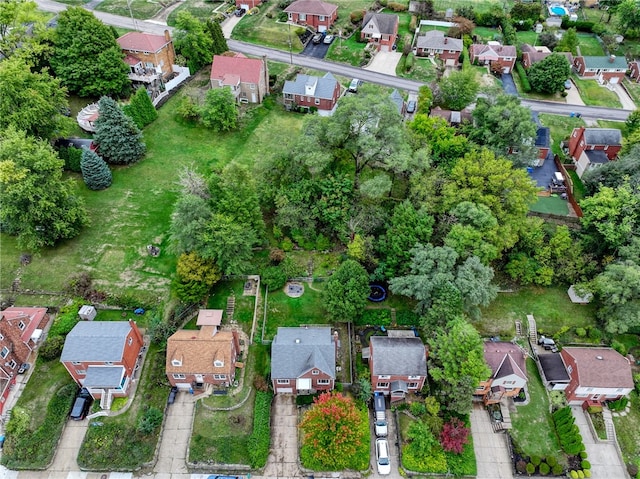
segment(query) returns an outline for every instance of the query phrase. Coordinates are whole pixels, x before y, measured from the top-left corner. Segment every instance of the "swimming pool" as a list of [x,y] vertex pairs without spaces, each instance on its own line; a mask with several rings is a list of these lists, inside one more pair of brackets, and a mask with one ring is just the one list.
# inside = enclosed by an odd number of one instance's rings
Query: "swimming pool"
[[548,7],[548,8],[550,15],[556,16],[560,16],[561,17],[569,14],[568,10],[563,6],[559,5],[552,5]]

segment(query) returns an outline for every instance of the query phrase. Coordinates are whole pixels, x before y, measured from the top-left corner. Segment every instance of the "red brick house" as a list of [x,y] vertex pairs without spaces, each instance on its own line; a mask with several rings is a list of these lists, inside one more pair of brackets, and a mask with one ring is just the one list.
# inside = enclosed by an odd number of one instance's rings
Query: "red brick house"
[[507,398],[517,396],[526,385],[527,381],[526,366],[526,357],[524,352],[520,347],[513,343],[505,342],[493,342],[489,341],[484,343],[484,358],[491,371],[491,375],[486,381],[481,381],[473,395],[481,397],[485,405],[499,403],[503,397]]
[[609,161],[615,160],[622,146],[622,135],[620,130],[608,128],[590,128],[580,127],[574,129],[569,140],[569,154],[576,165],[576,172],[580,178],[586,170],[601,166]]
[[426,349],[420,338],[415,337],[412,331],[388,331],[389,336],[371,336],[368,354],[368,359],[371,372],[371,383],[374,391],[390,396],[391,403],[405,399],[406,394],[421,391],[427,376]]
[[248,11],[253,8],[256,7],[262,3],[262,1],[260,0],[236,0],[235,3],[237,8],[242,8],[246,10],[244,11]]
[[229,87],[234,95],[237,101],[241,103],[261,103],[266,95],[269,93],[268,71],[267,64],[265,59],[256,59],[248,58],[240,53],[236,53],[231,56],[225,55],[215,55],[213,58],[210,77],[210,82],[211,88],[218,88]]
[[570,405],[599,404],[606,400],[615,400],[628,395],[634,389],[631,367],[629,360],[611,348],[564,347],[560,353],[570,379],[569,384],[565,390],[566,398]]
[[300,395],[313,394],[319,391],[330,391],[335,387],[336,371],[337,332],[333,336],[329,327],[279,327],[271,346],[271,374],[273,390],[277,394],[287,394]]
[[640,82],[640,61],[636,60],[629,63],[629,77],[637,83]]
[[602,84],[607,83],[616,84],[622,82],[628,68],[625,57],[616,57],[614,54],[609,56],[579,56],[574,59],[573,65],[574,69],[578,75],[584,78],[590,78],[595,79]]
[[284,103],[287,110],[297,106],[306,109],[317,109],[319,115],[324,116],[330,116],[335,110],[341,92],[340,85],[330,72],[321,77],[301,74],[297,74],[295,81],[286,81],[283,90]]
[[[553,52],[544,46],[532,46],[528,44],[524,44],[521,46],[522,56],[522,63],[524,68],[528,68],[532,65],[541,61],[553,53]],[[569,65],[572,66],[574,60],[572,54],[569,52],[555,52],[563,56],[567,59]]]
[[480,64],[488,65],[492,71],[503,73],[509,73],[513,70],[517,56],[516,47],[511,45],[501,45],[499,42],[491,41],[486,44],[472,44],[469,49],[470,58],[471,64]]
[[237,361],[240,351],[240,344],[238,332],[234,330],[230,331],[219,331],[222,315],[222,310],[200,310],[197,322],[199,330],[179,330],[167,339],[166,373],[171,385],[183,390],[192,390],[196,392],[203,392],[207,385],[219,387],[229,387],[235,380],[236,368],[241,366]]
[[376,46],[377,50],[386,51],[392,51],[393,47],[396,43],[399,23],[399,16],[390,14],[368,12],[364,17],[361,32],[361,40],[365,41]]
[[101,400],[100,404],[103,409],[109,409],[113,397],[126,397],[135,371],[141,366],[141,353],[144,346],[144,339],[137,325],[133,320],[127,321],[79,321],[69,333],[66,338],[60,360],[79,386],[87,388],[93,397]]
[[323,32],[327,31],[333,24],[337,18],[338,7],[336,5],[318,0],[297,0],[283,10],[288,14],[288,21],[301,25],[311,27],[316,31]]
[[117,41],[126,57],[125,61],[130,67],[130,79],[136,81],[151,82],[153,77],[160,75],[164,80],[173,73],[172,65],[175,65],[175,52],[172,40],[169,31],[166,29],[164,35],[160,35],[138,32],[129,32],[117,39]]
[[49,320],[46,308],[10,307],[0,312],[0,414],[2,413],[4,405],[11,388],[15,384],[17,375],[22,365],[34,359],[31,355],[35,348]]
[[439,59],[448,66],[458,66],[460,55],[463,49],[463,44],[462,40],[445,36],[444,32],[437,30],[431,30],[418,36],[416,40],[416,55],[421,56],[434,57]]

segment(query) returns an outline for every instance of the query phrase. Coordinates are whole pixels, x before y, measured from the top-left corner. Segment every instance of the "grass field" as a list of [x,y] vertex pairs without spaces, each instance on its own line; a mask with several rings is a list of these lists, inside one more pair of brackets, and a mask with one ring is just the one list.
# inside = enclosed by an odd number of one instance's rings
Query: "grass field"
[[636,83],[635,81],[630,81],[627,77],[623,80],[624,86],[629,94],[636,105],[640,105],[640,83]]
[[573,185],[573,194],[576,201],[578,202],[586,196],[586,190],[582,181],[575,170],[567,170],[572,181]]
[[640,398],[637,392],[633,391],[631,394],[631,406],[629,414],[623,417],[614,417],[613,419],[616,430],[616,436],[626,462],[636,464],[640,466]]
[[429,59],[425,58],[415,57],[413,66],[410,72],[405,72],[405,65],[406,57],[403,56],[397,66],[396,71],[397,76],[414,79],[423,82],[428,83],[436,81],[437,77],[437,66],[432,63]]
[[581,80],[573,73],[572,79],[576,85],[585,104],[589,106],[602,106],[614,108],[621,108],[622,106],[617,95],[605,87],[600,85],[595,79],[591,80]]
[[579,43],[578,46],[581,54],[585,56],[601,56],[605,55],[603,47],[594,34],[582,33],[578,33],[577,35]]
[[295,32],[297,28],[301,28],[282,23],[278,23],[275,18],[267,18],[267,12],[280,12],[276,3],[270,2],[265,5],[262,5],[258,14],[250,16],[246,14],[232,31],[232,38],[252,43],[260,44],[283,50],[289,50],[289,38],[291,41],[291,48],[294,53],[299,53],[303,50],[303,46]]
[[566,216],[569,212],[567,204],[567,200],[562,199],[556,195],[557,196],[543,197],[538,197],[537,202],[530,206],[530,210],[537,212],[544,213]]
[[182,11],[187,11],[197,18],[205,21],[211,17],[216,12],[224,13],[227,8],[235,7],[235,3],[228,3],[217,1],[216,2],[197,0],[183,0],[178,7],[170,12],[167,18],[167,24],[170,26],[175,26],[177,15]]
[[552,150],[555,154],[561,154],[560,145],[561,141],[568,138],[574,128],[586,125],[583,119],[574,117],[548,114],[540,114],[539,118],[543,126],[549,127],[551,136]]
[[482,319],[475,324],[483,336],[501,335],[507,337],[512,337],[515,333],[514,321],[519,320],[525,322],[527,314],[533,314],[537,322],[538,330],[552,334],[564,326],[573,327],[580,327],[595,326],[595,305],[578,305],[571,303],[567,294],[566,287],[542,287],[530,286],[520,288],[511,293],[500,293],[490,306],[482,309]]
[[298,298],[292,298],[286,295],[283,290],[269,291],[267,298],[266,324],[264,328],[264,340],[271,340],[276,333],[278,327],[295,327],[304,324],[328,324],[328,320],[327,315],[322,306],[321,293],[322,283],[315,283],[311,285],[304,283],[304,294]]
[[162,4],[155,2],[149,2],[145,0],[104,0],[98,4],[95,8],[96,11],[104,12],[127,17],[133,16],[135,18],[145,20],[151,18],[157,14],[162,10]]
[[347,39],[338,39],[334,40],[327,53],[325,59],[348,64],[355,66],[359,66],[363,64],[365,44],[357,41],[357,35],[355,34]]

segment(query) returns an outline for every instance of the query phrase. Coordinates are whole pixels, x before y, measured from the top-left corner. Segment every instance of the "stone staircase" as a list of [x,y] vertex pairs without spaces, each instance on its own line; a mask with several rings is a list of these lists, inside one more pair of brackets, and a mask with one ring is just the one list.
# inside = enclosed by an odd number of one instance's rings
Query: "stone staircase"
[[228,297],[227,301],[226,312],[226,316],[229,321],[233,319],[233,316],[235,308],[235,295],[234,297],[233,295]]
[[605,425],[605,429],[607,437],[607,441],[614,442],[616,441],[616,435],[611,412],[608,408],[604,407],[602,413]]
[[515,323],[516,336],[518,337],[522,337],[522,324],[520,320],[516,320]]
[[531,315],[527,315],[527,319],[529,328],[529,340],[532,345],[538,344],[537,343],[537,328],[535,318]]

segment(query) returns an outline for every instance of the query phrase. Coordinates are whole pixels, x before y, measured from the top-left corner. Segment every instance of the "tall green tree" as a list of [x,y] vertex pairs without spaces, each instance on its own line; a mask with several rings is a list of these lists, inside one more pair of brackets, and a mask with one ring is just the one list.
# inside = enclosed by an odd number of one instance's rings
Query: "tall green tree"
[[456,161],[471,150],[472,145],[464,135],[459,135],[457,129],[449,125],[443,118],[435,117],[430,117],[426,114],[416,114],[413,120],[408,125],[410,131],[413,135],[414,148],[418,149],[421,146],[426,144],[430,146],[432,159],[435,165],[444,167],[444,169],[448,171],[452,168]]
[[604,324],[607,331],[612,334],[621,334],[640,327],[640,266],[638,262],[638,255],[635,261],[629,259],[612,263],[605,268],[604,272],[597,276],[594,281],[595,291],[601,305],[597,313],[598,317]]
[[143,140],[142,134],[131,118],[127,116],[113,99],[105,96],[99,100],[99,116],[95,123],[95,132],[94,139],[99,148],[100,155],[109,163],[121,165],[135,163],[143,157],[146,151],[146,146]]
[[364,268],[356,261],[352,260],[345,260],[330,277],[323,292],[324,305],[329,315],[334,321],[345,322],[352,321],[360,317],[364,309],[370,291],[368,274]]
[[29,42],[31,38],[29,32],[29,28],[39,27],[42,22],[42,17],[38,11],[36,2],[32,1],[18,0],[5,0],[0,3],[0,58],[10,58],[20,47],[24,47],[25,42]]
[[98,97],[104,95],[122,96],[127,94],[131,88],[128,74],[129,68],[124,61],[124,55],[116,40],[113,29],[105,25],[89,11],[80,7],[70,7],[58,14],[58,22],[55,38],[55,48],[51,63],[53,70],[62,83],[71,92],[84,97]]
[[154,121],[159,116],[146,89],[144,88],[138,88],[133,96],[132,96],[129,104],[124,106],[123,109],[124,113],[131,117],[135,124],[140,129],[142,129]]
[[202,22],[187,11],[182,10],[177,14],[174,38],[174,43],[177,53],[183,56],[187,60],[187,64],[192,74],[196,73],[201,68],[205,65],[212,62],[214,52],[214,48],[212,36],[206,32],[205,28],[206,24]]
[[571,72],[571,67],[566,57],[557,53],[553,53],[542,60],[532,65],[527,72],[527,76],[534,91],[544,93],[554,93],[564,91],[564,82],[568,79]]
[[554,51],[559,52],[570,52],[574,55],[578,54],[577,53],[577,49],[579,41],[575,27],[570,27],[564,34],[557,44]]
[[46,70],[41,73],[34,73],[21,57],[15,56],[0,62],[0,126],[0,130],[12,125],[17,129],[23,130],[28,134],[44,139],[51,139],[64,136],[70,131],[73,125],[73,120],[62,115],[62,112],[68,108],[66,89],[61,86],[60,80],[50,76]]
[[484,264],[488,264],[500,255],[497,247],[498,221],[487,206],[483,204],[478,204],[468,201],[463,201],[455,206],[450,212],[451,218],[455,221],[444,240],[444,244],[454,249],[461,258],[465,259],[472,255],[478,257]]
[[202,243],[200,238],[200,234],[211,220],[213,213],[211,206],[207,200],[199,196],[187,193],[180,196],[175,205],[171,220],[170,231],[171,244],[170,249],[177,254],[202,250]]
[[256,232],[242,224],[235,221],[232,216],[221,213],[214,213],[211,220],[199,234],[201,245],[196,252],[205,259],[213,260],[224,275],[241,274],[245,272],[253,255],[252,247],[258,243]]
[[434,99],[435,104],[444,108],[457,111],[462,110],[474,101],[478,92],[479,85],[475,77],[475,70],[469,69],[467,70],[455,71],[441,80],[438,91],[436,93]]
[[81,168],[83,179],[88,188],[92,190],[102,190],[108,188],[112,183],[112,175],[107,163],[94,152],[85,148],[82,154],[81,164]]
[[0,222],[5,232],[18,237],[19,244],[26,249],[34,251],[47,246],[53,246],[57,241],[76,237],[87,222],[87,217],[83,201],[74,195],[74,186],[71,180],[63,180],[63,161],[59,159],[47,141],[35,139],[11,127],[0,133],[0,189],[2,193],[2,201],[0,205]]
[[632,32],[637,32],[640,28],[640,4],[635,0],[622,0],[622,2],[617,6],[616,15],[618,25],[624,35],[627,35]]
[[206,32],[211,36],[212,40],[212,53],[215,55],[219,55],[229,50],[228,46],[221,27],[220,23],[209,19],[206,21],[205,28]]
[[582,180],[589,196],[594,195],[600,188],[604,186],[612,188],[616,188],[628,182],[632,189],[637,190],[640,186],[640,145],[631,148],[627,154],[621,155],[617,161],[610,161],[598,168],[590,168],[583,175]]
[[238,123],[238,107],[230,87],[224,87],[222,88],[216,88],[208,90],[205,97],[205,100],[200,112],[203,125],[217,132],[224,131],[229,131],[235,129]]

